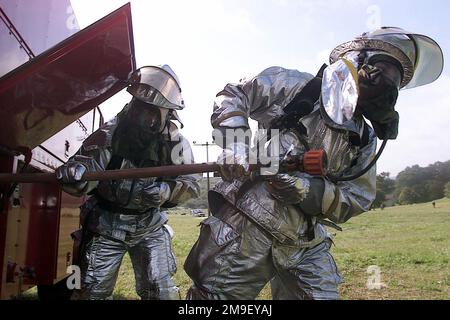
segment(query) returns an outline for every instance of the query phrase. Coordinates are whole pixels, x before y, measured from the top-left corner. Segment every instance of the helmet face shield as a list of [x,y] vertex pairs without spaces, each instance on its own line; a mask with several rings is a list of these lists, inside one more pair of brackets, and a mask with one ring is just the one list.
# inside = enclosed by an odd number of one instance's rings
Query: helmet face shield
[[162,108],[182,110],[184,107],[184,102],[182,98],[181,91],[177,78],[174,75],[172,70],[167,66],[160,67],[152,66],[146,66],[134,71],[129,80],[130,85],[127,90],[131,94],[136,98],[146,103],[155,105]]
[[443,54],[441,49],[437,43],[429,37],[409,32],[399,28],[386,27],[371,32],[367,32],[353,40],[340,45],[333,50],[330,56],[330,62],[332,63],[336,61],[346,53],[352,51],[367,51],[370,55],[370,52],[383,52],[397,60],[400,64],[403,72],[402,77],[401,88],[411,88],[427,84],[436,80],[442,72],[443,68]]
[[426,36],[418,35],[411,35],[416,45],[418,54],[417,55],[417,63],[413,78],[405,88],[411,88],[416,87],[430,83],[438,79],[442,72],[444,63],[443,52],[437,43],[432,39]]

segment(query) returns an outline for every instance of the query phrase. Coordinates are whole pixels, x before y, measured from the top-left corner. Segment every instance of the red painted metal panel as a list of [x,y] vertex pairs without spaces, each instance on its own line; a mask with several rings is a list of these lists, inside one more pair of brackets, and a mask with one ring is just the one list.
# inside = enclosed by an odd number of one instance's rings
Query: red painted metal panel
[[0,129],[7,134],[0,134],[0,144],[13,149],[23,145],[32,149],[125,87],[129,73],[135,69],[135,64],[130,5],[127,4],[109,15],[50,49],[0,79]]
[[57,263],[56,273],[54,277],[54,281],[55,283],[64,278],[67,277],[67,267],[72,264],[74,252],[73,253],[74,243],[71,234],[80,228],[79,213],[80,215],[80,208],[86,197],[75,197],[61,191],[61,199],[59,225]]
[[[0,205],[0,265],[0,294],[2,290],[3,277],[4,269],[3,271],[6,243],[6,239],[8,212],[10,208],[9,203],[9,199],[2,199]],[[0,172],[12,172],[13,168],[14,157],[0,156]],[[10,185],[0,185],[0,193],[3,193],[9,190]]]
[[32,184],[31,199],[25,199],[29,204],[29,213],[30,215],[26,253],[25,266],[33,270],[36,276],[35,280],[27,278],[25,283],[34,284],[52,284],[56,274],[58,247],[59,223],[60,213],[61,191],[59,184]]

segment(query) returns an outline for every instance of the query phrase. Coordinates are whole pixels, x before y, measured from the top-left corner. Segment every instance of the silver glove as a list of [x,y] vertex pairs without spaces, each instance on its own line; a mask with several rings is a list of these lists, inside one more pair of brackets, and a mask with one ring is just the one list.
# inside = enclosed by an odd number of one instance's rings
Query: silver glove
[[66,163],[55,170],[55,175],[58,180],[63,184],[63,189],[67,192],[76,195],[81,195],[80,193],[84,191],[89,182],[85,181],[81,181],[83,176],[87,172],[96,172],[102,170],[92,157],[90,157],[79,155],[75,155]]
[[244,176],[248,176],[250,172],[249,170],[248,153],[248,148],[245,144],[241,143],[236,143],[223,150],[223,151],[219,156],[217,160],[217,164],[219,164],[219,171],[224,181],[231,181],[237,178]]
[[79,183],[87,169],[87,167],[83,164],[79,162],[70,162],[61,166],[55,170],[55,174],[57,179],[61,181],[62,183],[67,184]]
[[266,186],[269,191],[274,198],[287,205],[297,204],[306,198],[309,191],[310,184],[308,179],[300,177],[296,177],[288,174],[279,174],[272,177],[266,182]]
[[147,207],[159,207],[169,200],[171,195],[171,192],[169,184],[165,182],[158,182],[145,187],[142,190],[142,204]]

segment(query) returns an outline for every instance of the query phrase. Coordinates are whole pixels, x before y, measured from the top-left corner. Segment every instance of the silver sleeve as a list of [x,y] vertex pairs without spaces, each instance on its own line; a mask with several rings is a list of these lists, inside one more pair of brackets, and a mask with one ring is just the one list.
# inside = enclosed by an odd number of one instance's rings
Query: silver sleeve
[[[171,207],[182,203],[192,198],[197,198],[200,194],[200,190],[199,181],[201,178],[201,174],[193,174],[189,175],[184,175],[178,176],[175,178],[165,179],[163,180],[171,185],[171,194],[165,206]],[[185,164],[194,163],[194,158],[192,150],[190,145],[187,139],[180,135],[180,143],[179,148],[177,151],[182,158],[178,160],[176,164],[184,163]]]
[[[335,184],[325,179],[325,186],[322,201],[322,214],[327,218],[336,223],[343,223],[347,221],[351,218],[369,210],[371,205],[375,199],[376,195],[376,164],[365,174],[357,179],[351,181],[339,182]],[[366,168],[374,157],[376,152],[376,138],[372,130],[369,144],[363,148],[355,166],[353,166],[348,174],[355,174]]]
[[213,128],[249,128],[248,122],[248,118],[254,119],[265,127],[269,126],[272,120],[284,114],[283,109],[293,98],[314,76],[310,74],[278,67],[269,67],[252,79],[238,84],[227,84],[223,90],[217,94],[214,105],[211,121]]

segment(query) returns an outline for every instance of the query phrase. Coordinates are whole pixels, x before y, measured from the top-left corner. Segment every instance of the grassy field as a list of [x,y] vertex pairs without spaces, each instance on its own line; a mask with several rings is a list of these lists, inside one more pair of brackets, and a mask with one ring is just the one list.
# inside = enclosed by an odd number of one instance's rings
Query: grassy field
[[[340,287],[341,299],[450,299],[450,199],[437,200],[435,210],[430,203],[387,208],[382,211],[378,209],[354,218],[343,226],[344,232],[336,232],[335,245],[332,250],[337,263],[344,278],[344,282]],[[183,209],[179,209],[170,214],[170,224],[176,232],[173,243],[178,265],[178,271],[175,277],[175,282],[180,287],[183,298],[190,285],[190,280],[185,273],[182,266],[192,244],[196,241],[199,229],[198,225],[202,219],[180,214]],[[119,299],[137,299],[134,289],[134,278],[128,256],[122,265],[114,296]],[[371,274],[367,273],[368,267],[374,265],[379,266],[381,273],[381,288],[369,290],[366,284]],[[271,299],[270,290],[267,286],[260,294],[260,299]]]
[[[345,281],[340,287],[341,299],[450,299],[450,199],[436,200],[436,208],[432,207],[431,203],[394,207],[369,212],[354,218],[343,225],[344,232],[336,232],[335,245],[332,249],[336,261]],[[191,283],[183,269],[183,263],[198,235],[201,218],[180,214],[186,209],[176,209],[170,216],[170,225],[176,230],[173,244],[178,264],[178,271],[174,279],[176,284],[180,287],[183,299]],[[134,289],[134,277],[128,256],[126,256],[122,265],[114,294],[115,299],[138,299]],[[377,265],[381,271],[382,288],[369,290],[366,285],[369,276],[367,267]],[[260,294],[259,299],[271,299],[268,285]]]

